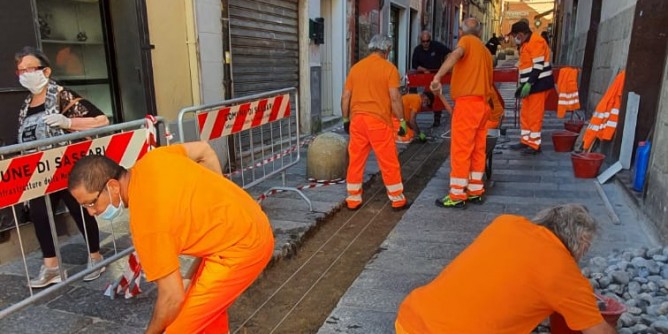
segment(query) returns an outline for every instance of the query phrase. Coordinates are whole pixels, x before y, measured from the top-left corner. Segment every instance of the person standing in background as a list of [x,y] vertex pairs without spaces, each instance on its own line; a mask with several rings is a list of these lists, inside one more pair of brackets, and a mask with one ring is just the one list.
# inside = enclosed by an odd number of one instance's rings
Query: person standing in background
[[[438,71],[446,56],[452,51],[440,42],[432,40],[432,36],[430,32],[425,30],[420,33],[420,44],[414,48],[412,58],[412,68],[421,73],[430,73]],[[436,127],[440,126],[442,115],[442,110],[434,110],[434,121],[432,126]],[[428,87],[424,88],[429,91]]]
[[[50,78],[52,71],[49,60],[43,52],[31,47],[25,47],[14,55],[20,84],[30,91],[19,111],[18,143],[22,143],[59,136],[68,132],[85,130],[108,125],[109,121],[102,111],[73,91],[59,85]],[[48,217],[46,202],[43,197],[30,200],[29,217],[35,227],[35,231],[43,256],[43,264],[37,277],[29,282],[32,288],[40,288],[62,281]],[[96,220],[84,210],[82,213],[79,205],[66,189],[49,195],[53,212],[62,198],[78,228],[87,241],[90,254],[88,266],[90,267],[103,260],[99,250],[99,230]],[[98,278],[104,270],[104,267],[85,276],[83,281],[90,281]]]

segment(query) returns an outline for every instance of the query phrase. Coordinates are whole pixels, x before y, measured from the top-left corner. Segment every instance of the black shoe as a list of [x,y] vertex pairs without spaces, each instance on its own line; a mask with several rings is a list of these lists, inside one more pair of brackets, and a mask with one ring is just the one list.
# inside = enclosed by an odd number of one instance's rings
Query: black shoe
[[536,150],[532,148],[528,147],[527,147],[520,152],[524,155],[537,155],[541,153],[542,151],[540,148]]
[[478,205],[485,203],[482,195],[469,195],[467,199],[467,203],[470,203]]
[[513,144],[508,147],[512,150],[521,150],[525,148],[529,148],[526,145],[520,142],[520,143]]
[[398,212],[398,211],[402,211],[409,208],[413,203],[413,201],[409,200],[407,200],[405,204],[403,206],[399,207],[392,207],[392,210]]

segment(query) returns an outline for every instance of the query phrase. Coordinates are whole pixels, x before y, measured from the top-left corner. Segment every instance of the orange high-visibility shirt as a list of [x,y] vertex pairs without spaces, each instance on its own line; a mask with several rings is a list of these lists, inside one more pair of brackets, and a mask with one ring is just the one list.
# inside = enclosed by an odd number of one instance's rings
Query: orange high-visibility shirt
[[555,311],[563,315],[570,328],[577,330],[586,329],[602,322],[603,318],[598,310],[592,287],[580,271],[576,262],[567,249],[551,231],[520,216],[502,215],[496,219],[478,236],[476,240],[455,259],[430,283],[412,291],[400,306],[397,321],[408,333],[423,334],[475,333],[496,334],[530,333],[539,323]]
[[179,268],[178,255],[182,254],[200,257],[219,255],[223,261],[236,261],[245,251],[234,247],[241,240],[256,240],[259,244],[272,237],[271,229],[267,229],[268,221],[260,206],[256,202],[246,191],[224,177],[204,167],[187,157],[185,149],[182,145],[172,145],[155,149],[149,152],[130,169],[131,175],[128,191],[130,216],[130,225],[133,241],[148,281],[153,281],[169,274]]
[[400,78],[398,70],[392,63],[373,52],[372,54],[361,60],[352,67],[345,83],[345,89],[352,93],[350,104],[350,118],[359,113],[368,114],[381,120],[391,127],[392,123],[391,117],[392,113],[391,106],[391,101],[389,93],[389,88],[398,88],[400,85]]
[[452,69],[451,90],[451,98],[454,100],[459,97],[468,96],[475,96],[488,97],[490,86],[493,81],[493,65],[490,53],[479,38],[471,35],[464,35],[457,44],[464,50],[464,54],[457,62]]
[[422,97],[418,94],[407,94],[402,97],[403,111],[404,115],[404,119],[408,122],[412,118],[413,114],[419,112],[421,108],[422,104]]

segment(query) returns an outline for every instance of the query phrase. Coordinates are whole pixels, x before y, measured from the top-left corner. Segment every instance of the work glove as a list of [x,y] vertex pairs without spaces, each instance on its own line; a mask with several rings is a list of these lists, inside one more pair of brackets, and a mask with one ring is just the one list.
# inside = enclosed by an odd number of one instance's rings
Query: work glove
[[419,141],[423,143],[427,141],[426,134],[425,136],[424,132],[420,132],[418,136]]
[[523,98],[527,97],[530,93],[531,89],[531,84],[527,82],[523,85],[520,93],[520,97]]
[[48,125],[52,127],[58,127],[62,129],[69,129],[71,126],[71,119],[68,118],[61,114],[49,114],[44,117],[44,122]]
[[406,135],[407,131],[407,126],[406,121],[402,119],[401,121],[400,119],[400,126],[398,131],[398,135],[401,136],[402,136]]
[[346,117],[343,117],[343,122],[344,130],[348,135],[350,131],[350,119]]

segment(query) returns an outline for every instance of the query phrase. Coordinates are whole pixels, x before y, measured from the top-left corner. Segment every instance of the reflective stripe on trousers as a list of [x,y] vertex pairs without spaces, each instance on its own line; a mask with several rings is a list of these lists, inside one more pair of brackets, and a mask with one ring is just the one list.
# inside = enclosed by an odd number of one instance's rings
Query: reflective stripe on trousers
[[[486,142],[487,130],[485,126],[490,114],[490,110],[489,106],[482,97],[476,96],[461,97],[456,99],[452,118],[451,143],[451,163],[450,186],[450,198],[454,200],[467,200],[466,189],[470,184],[469,177],[473,172],[483,173],[485,169],[486,151]],[[478,189],[481,194],[484,189]]]
[[[371,150],[373,149],[390,199],[394,207],[403,206],[406,202],[403,192],[400,167],[394,137],[394,132],[391,126],[373,116],[362,114],[355,114],[351,120],[350,127],[350,137],[348,150],[349,154],[349,164],[347,172],[348,190],[349,195],[347,199],[348,207],[353,208],[361,205],[361,187],[366,161]],[[353,184],[360,184],[359,193],[351,192],[349,187]]]
[[522,100],[520,115],[521,141],[524,144],[536,150],[540,148],[541,142],[541,134],[543,118],[544,115],[545,101],[547,95],[547,91],[540,92],[531,94]]

